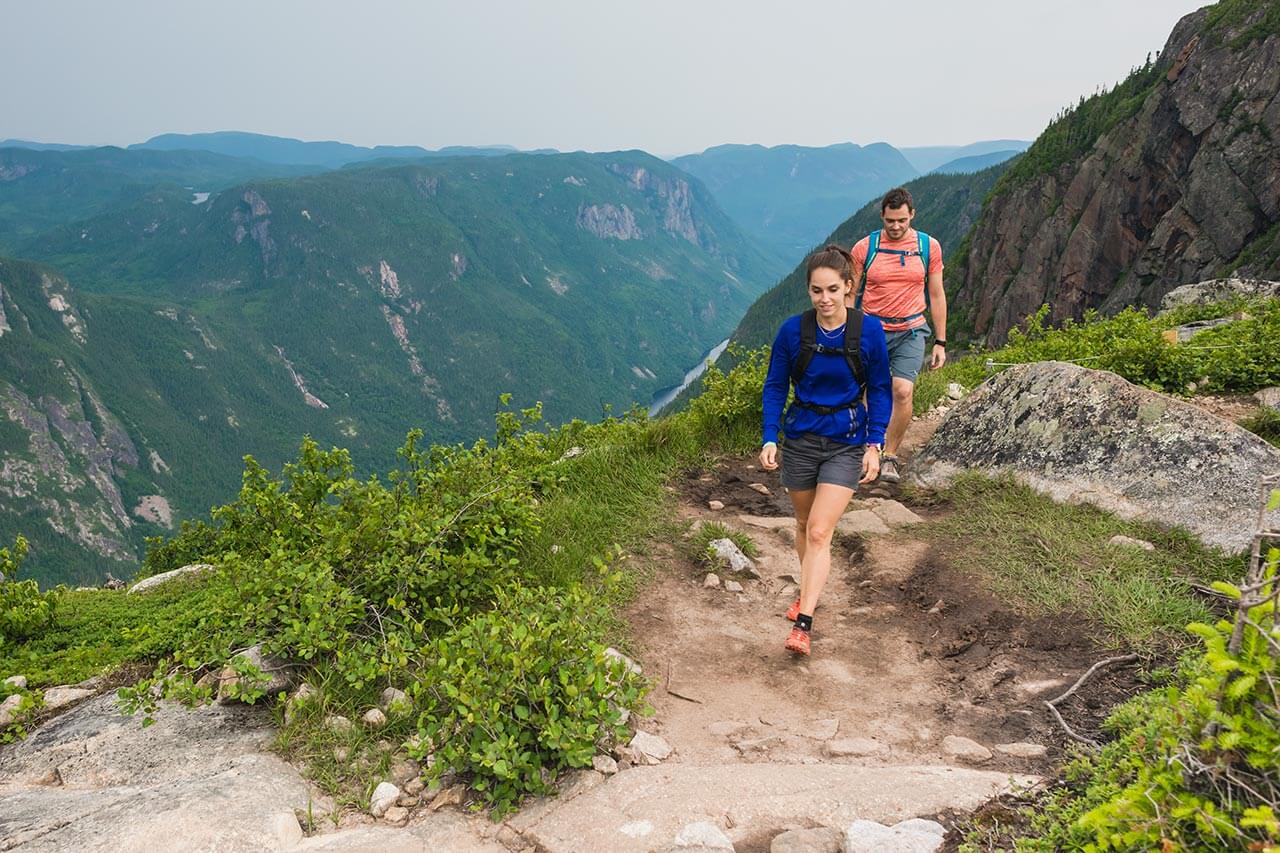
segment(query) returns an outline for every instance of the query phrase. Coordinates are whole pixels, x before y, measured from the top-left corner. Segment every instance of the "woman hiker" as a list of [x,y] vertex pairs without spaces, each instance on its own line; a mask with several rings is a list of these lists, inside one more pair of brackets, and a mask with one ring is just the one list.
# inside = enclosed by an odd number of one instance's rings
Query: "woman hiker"
[[806,265],[811,310],[789,318],[781,325],[774,342],[763,390],[763,443],[759,460],[765,471],[778,469],[778,429],[790,386],[796,391],[782,426],[786,441],[781,452],[781,481],[791,497],[796,517],[795,547],[801,563],[800,595],[785,615],[795,623],[784,645],[789,652],[809,655],[814,612],[830,571],[832,535],[858,486],[875,481],[879,472],[881,447],[892,409],[892,388],[885,334],[879,321],[845,305],[852,286],[850,255],[837,246],[829,245],[809,255]]

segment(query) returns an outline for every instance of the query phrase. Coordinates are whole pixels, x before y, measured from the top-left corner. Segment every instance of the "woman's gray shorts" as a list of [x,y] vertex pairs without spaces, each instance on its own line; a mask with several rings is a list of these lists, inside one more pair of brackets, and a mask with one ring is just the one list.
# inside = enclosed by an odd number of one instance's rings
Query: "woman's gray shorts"
[[781,460],[781,483],[787,490],[800,491],[814,490],[819,483],[827,483],[856,490],[862,474],[863,445],[851,445],[807,432],[796,438],[785,438],[785,444],[780,448]]

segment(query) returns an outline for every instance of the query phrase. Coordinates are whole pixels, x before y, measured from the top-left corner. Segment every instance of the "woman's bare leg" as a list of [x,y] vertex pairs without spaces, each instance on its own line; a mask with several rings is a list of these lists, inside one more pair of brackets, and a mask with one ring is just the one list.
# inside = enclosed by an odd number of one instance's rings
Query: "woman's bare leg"
[[796,522],[794,541],[794,547],[802,566],[806,552],[807,522],[817,491],[812,489],[803,491],[789,491],[788,494],[794,507]]
[[801,555],[801,614],[812,616],[829,575],[831,564],[830,548],[835,526],[845,511],[854,493],[853,489],[821,482],[817,487],[807,508],[804,530],[804,545],[800,545],[799,526],[800,509],[797,505],[797,550]]

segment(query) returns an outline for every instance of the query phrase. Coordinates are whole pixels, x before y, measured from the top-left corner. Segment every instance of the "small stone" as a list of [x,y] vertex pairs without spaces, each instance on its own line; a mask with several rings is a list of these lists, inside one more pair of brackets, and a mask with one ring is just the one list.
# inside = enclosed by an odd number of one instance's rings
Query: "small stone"
[[699,821],[685,825],[676,836],[674,843],[675,849],[688,850],[701,850],[734,851],[733,843],[723,831],[717,825],[704,821]]
[[820,740],[828,740],[832,738],[837,734],[839,727],[839,719],[818,719],[810,722],[803,734],[810,738]]
[[406,713],[413,707],[405,692],[394,687],[388,687],[381,692],[379,706],[384,712],[396,716]]
[[1127,547],[1136,548],[1149,552],[1155,550],[1155,546],[1150,542],[1122,535],[1115,535],[1108,540],[1108,545],[1118,547]]
[[931,615],[938,615],[943,611],[945,606],[943,600],[939,599],[927,612]]
[[344,734],[350,732],[353,728],[352,722],[346,717],[339,715],[330,715],[325,718],[324,724],[326,728],[335,733],[340,734]]
[[703,583],[704,588],[719,588],[721,581],[718,575],[714,573],[708,573],[705,577]]
[[725,505],[722,501],[716,500],[709,500],[708,505],[709,509],[713,511],[720,511],[724,509]]
[[783,742],[783,737],[779,735],[767,735],[762,737],[749,739],[741,739],[733,742],[732,746],[741,753],[747,753],[764,752]]
[[1040,758],[1047,754],[1047,748],[1043,745],[1027,742],[1016,742],[1014,743],[998,744],[994,747],[999,752],[1021,758]]
[[[268,696],[287,690],[292,686],[297,675],[297,669],[281,658],[264,654],[261,644],[257,644],[235,655],[235,659],[246,661],[261,672],[262,682],[256,685]],[[219,676],[217,697],[219,702],[225,703],[231,701],[232,690],[239,684],[239,677],[234,668],[228,663]]]
[[403,759],[394,763],[389,770],[389,775],[392,781],[401,786],[405,786],[410,780],[420,777],[422,770],[421,766],[418,762],[411,759]]
[[619,771],[617,760],[607,755],[598,755],[593,757],[592,765],[595,770],[607,776],[615,774]]
[[672,748],[662,737],[638,730],[629,744],[630,749],[646,764],[656,764],[670,756]]
[[887,746],[875,740],[868,738],[844,738],[827,741],[823,746],[823,753],[829,757],[862,757],[883,754],[889,750]]
[[396,826],[402,826],[406,824],[409,817],[409,813],[408,809],[400,805],[393,805],[386,809],[383,818],[386,822]]
[[628,671],[637,676],[642,675],[642,668],[633,660],[613,647],[610,647],[605,650],[604,654],[608,657],[622,662]]
[[22,675],[14,675],[5,679],[4,683],[6,686],[20,690],[26,689],[28,685],[28,679]]
[[395,804],[401,793],[400,789],[392,783],[384,781],[378,784],[371,797],[370,804],[370,813],[375,817],[381,817]]
[[732,572],[745,573],[758,578],[760,575],[754,562],[729,538],[714,539],[708,543],[708,549],[713,552],[716,558],[727,566]]
[[387,721],[386,715],[379,708],[371,708],[361,716],[361,720],[367,728],[378,729],[386,725]]
[[724,582],[724,588],[727,592],[734,593],[740,593],[744,591],[742,584],[733,580],[729,580]]
[[558,554],[563,552],[563,547],[558,544],[552,544],[550,548],[550,553],[554,554]]
[[771,490],[764,484],[760,483],[749,484],[749,488],[765,496],[771,496],[772,494]]
[[844,833],[837,828],[824,827],[820,828],[791,830],[774,837],[769,848],[770,853],[840,853]]
[[406,781],[403,789],[406,794],[416,797],[422,793],[425,788],[425,783],[420,776],[416,776]]
[[448,805],[460,805],[464,802],[467,788],[459,783],[448,787],[440,791],[432,800],[429,806],[429,810],[436,811]]
[[958,401],[964,397],[966,392],[964,387],[958,383],[953,382],[948,384],[946,391],[946,394],[949,399]]
[[43,697],[45,710],[55,710],[93,695],[92,690],[68,686],[58,686],[45,690]]
[[406,791],[402,791],[395,804],[407,808],[411,808],[419,805],[419,800],[418,796],[411,794]]
[[6,698],[0,705],[0,728],[10,725],[17,716],[19,707],[22,703],[23,699],[22,695],[15,694]]
[[845,535],[875,535],[888,534],[891,530],[880,517],[870,510],[855,510],[842,516],[836,525],[836,532]]
[[334,760],[341,764],[345,764],[349,760],[350,754],[350,748],[345,746],[338,746],[333,749]]
[[953,757],[978,762],[988,761],[992,756],[992,752],[984,746],[966,737],[950,735],[944,738],[942,743],[943,751]]
[[913,525],[921,523],[925,520],[897,500],[882,500],[872,509],[873,513],[891,527],[899,527]]

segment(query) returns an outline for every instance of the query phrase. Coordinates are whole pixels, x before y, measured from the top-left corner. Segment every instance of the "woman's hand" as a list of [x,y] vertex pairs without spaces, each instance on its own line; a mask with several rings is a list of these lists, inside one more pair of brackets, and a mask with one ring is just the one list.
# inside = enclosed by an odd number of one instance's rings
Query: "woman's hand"
[[770,442],[762,446],[759,456],[760,466],[767,471],[772,471],[778,469],[777,456],[778,449],[776,443]]
[[863,475],[858,484],[867,484],[873,482],[878,478],[880,470],[880,451],[878,447],[874,445],[866,445],[864,451],[862,462],[862,469]]

